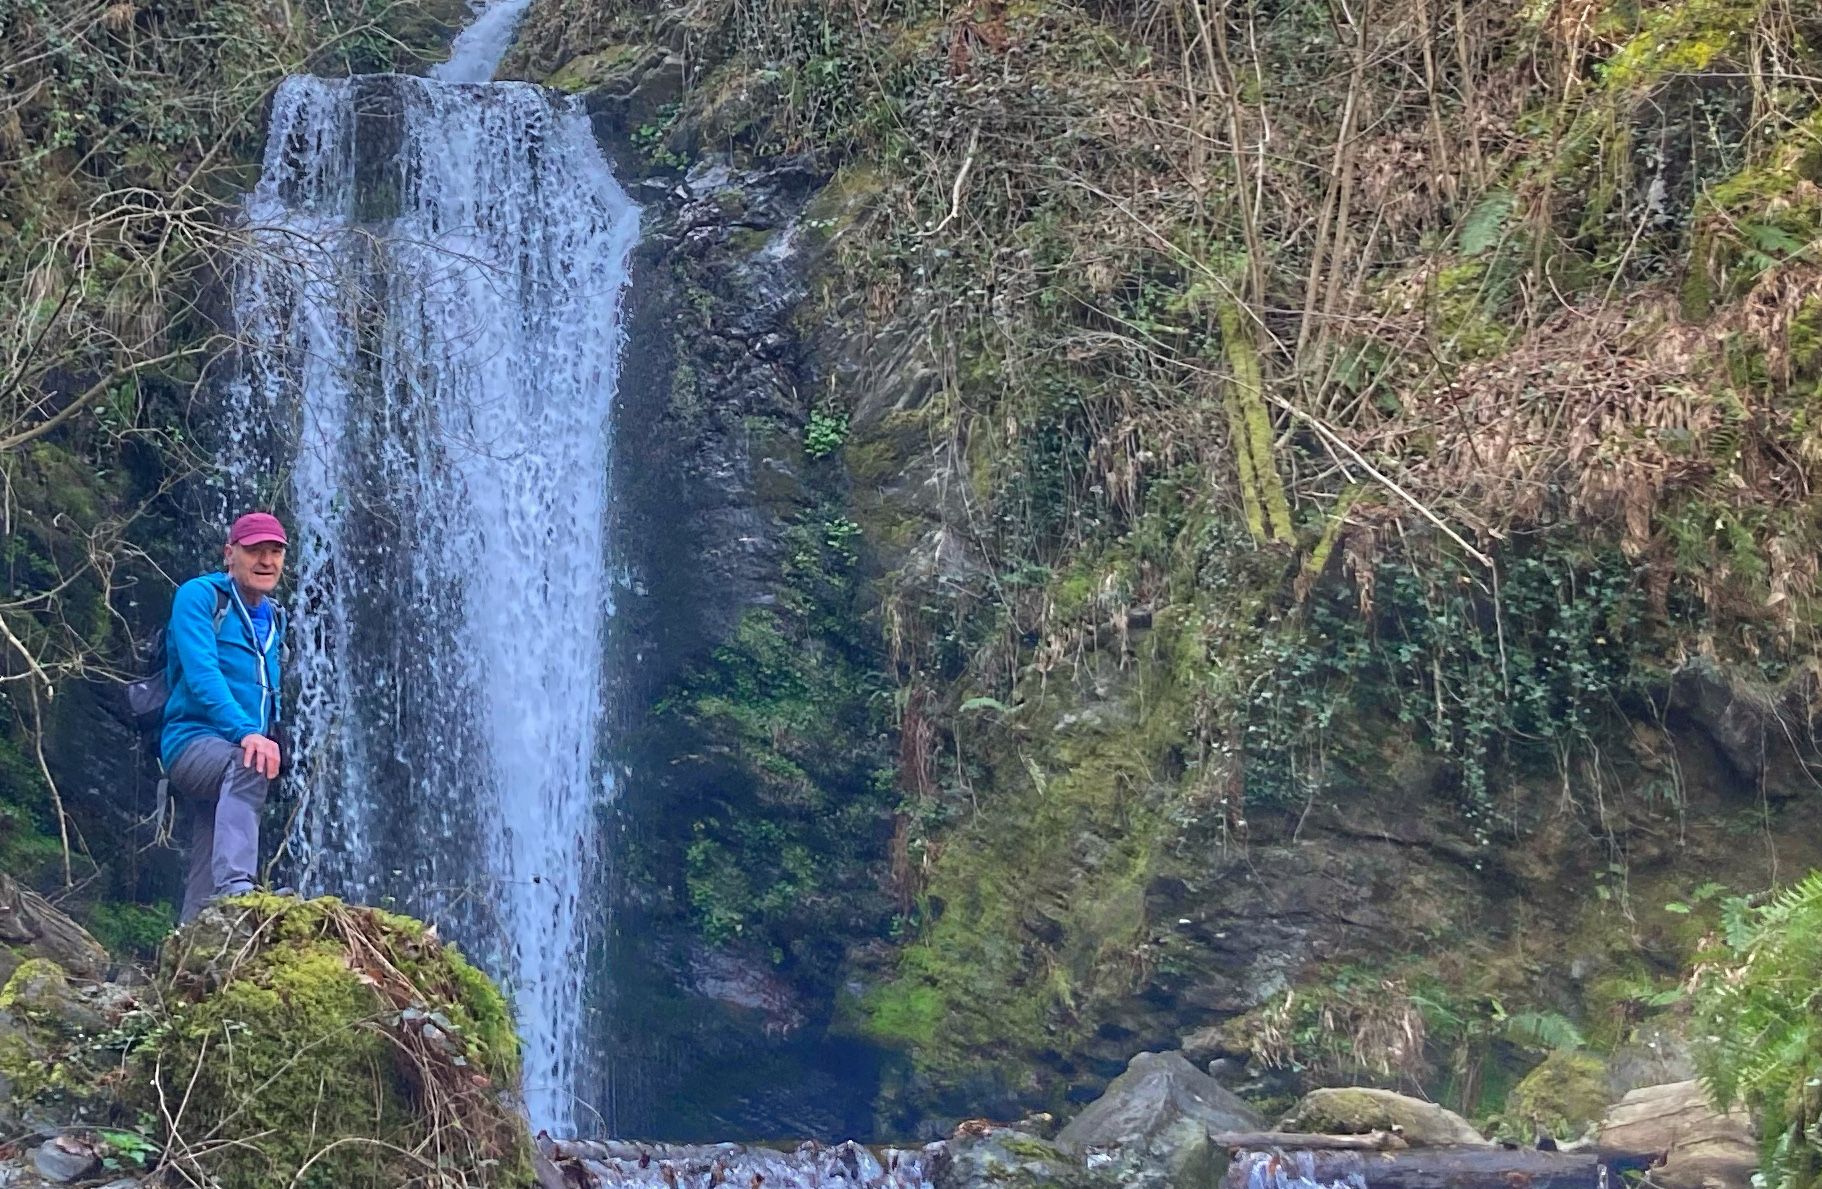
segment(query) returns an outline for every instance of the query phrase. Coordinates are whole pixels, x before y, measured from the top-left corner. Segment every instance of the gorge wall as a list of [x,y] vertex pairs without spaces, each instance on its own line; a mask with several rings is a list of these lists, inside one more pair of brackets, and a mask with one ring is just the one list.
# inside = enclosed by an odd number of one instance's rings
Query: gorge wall
[[[1249,1062],[1246,1085],[1269,1101],[1326,1077],[1417,1087],[1484,1114],[1541,1055],[1564,1043],[1609,1051],[1676,1028],[1679,978],[1726,889],[1762,888],[1816,863],[1807,410],[1816,390],[1806,247],[1816,234],[1814,93],[1794,76],[1819,31],[1776,3],[1520,12],[1494,4],[1327,13],[1293,5],[685,6],[542,0],[502,72],[580,93],[648,216],[624,420],[645,442],[642,640],[651,695],[632,759],[623,964],[662,975],[622,1012],[641,1081],[632,1118],[681,1134],[938,1130],[949,1118],[1080,1102],[1146,1047]],[[1786,73],[1760,90],[1738,81],[1765,54]]]
[[[1624,1051],[1680,1028],[1679,980],[1722,894],[1791,879],[1816,866],[1813,424],[1822,366],[1816,16],[1796,4],[1700,0],[1648,5],[1459,3],[861,4],[535,2],[502,73],[582,94],[626,190],[643,208],[616,435],[630,590],[615,628],[633,674],[615,871],[612,1127],[649,1136],[930,1133],[960,1114],[1005,1114],[1088,1099],[1140,1049],[1183,1046],[1268,1103],[1324,1079],[1417,1086],[1476,1115],[1497,1110],[1514,1078],[1553,1047]],[[8,545],[20,605],[0,611],[61,689],[35,702],[20,648],[7,660],[4,867],[64,883],[37,737],[92,859],[70,900],[126,946],[158,935],[168,876],[135,856],[120,750],[76,675],[123,655],[200,505],[183,487],[202,353],[146,365],[95,416],[53,425],[27,400],[0,446],[20,515]],[[215,158],[200,134],[149,160],[102,136],[101,160],[171,195],[204,165],[220,195],[245,191],[257,128]],[[200,344],[202,269],[176,294],[119,287],[107,328],[64,371],[26,378],[68,408],[138,307],[188,309],[174,340]],[[378,34],[320,66],[326,73],[404,63]],[[28,114],[23,134],[48,144],[74,101]],[[7,219],[23,227],[33,212],[13,174]],[[139,8],[146,26],[204,18]]]

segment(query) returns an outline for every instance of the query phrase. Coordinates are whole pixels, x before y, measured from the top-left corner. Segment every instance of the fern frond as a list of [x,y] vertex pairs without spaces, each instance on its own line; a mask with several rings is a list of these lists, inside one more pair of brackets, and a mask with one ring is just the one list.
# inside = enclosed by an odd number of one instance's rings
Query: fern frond
[[1714,1103],[1725,1108],[1741,1102],[1761,1120],[1764,1189],[1808,1189],[1822,1160],[1822,1135],[1816,1131],[1822,1092],[1822,972],[1822,870],[1784,888],[1756,907],[1746,898],[1729,897],[1720,905],[1726,950],[1694,980],[1691,996],[1696,1037],[1694,1054],[1700,1081]]
[[1505,1031],[1507,1038],[1518,1044],[1556,1050],[1571,1050],[1585,1047],[1585,1039],[1573,1022],[1559,1013],[1551,1011],[1521,1011],[1509,1015],[1505,1021]]

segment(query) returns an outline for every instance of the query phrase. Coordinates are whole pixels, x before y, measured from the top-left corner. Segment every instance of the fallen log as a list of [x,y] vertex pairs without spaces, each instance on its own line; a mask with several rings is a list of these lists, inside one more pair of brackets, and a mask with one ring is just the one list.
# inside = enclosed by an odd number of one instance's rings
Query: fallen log
[[1277,1131],[1209,1133],[1210,1142],[1217,1147],[1228,1149],[1267,1149],[1274,1148],[1308,1150],[1352,1150],[1383,1151],[1404,1149],[1409,1146],[1402,1136],[1390,1131],[1378,1130],[1363,1134],[1317,1134]]
[[1303,1148],[1243,1151],[1233,1160],[1222,1182],[1222,1189],[1308,1189],[1308,1185],[1348,1185],[1370,1189],[1600,1189],[1600,1160],[1595,1153],[1569,1153],[1519,1149],[1460,1147],[1378,1152]]

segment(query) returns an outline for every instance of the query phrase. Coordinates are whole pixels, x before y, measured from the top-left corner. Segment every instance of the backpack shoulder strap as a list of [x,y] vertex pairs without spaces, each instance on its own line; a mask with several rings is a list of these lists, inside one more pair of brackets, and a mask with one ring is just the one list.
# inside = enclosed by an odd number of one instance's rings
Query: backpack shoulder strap
[[214,590],[215,598],[215,608],[212,620],[213,632],[218,636],[226,616],[230,602],[228,592],[217,586]]

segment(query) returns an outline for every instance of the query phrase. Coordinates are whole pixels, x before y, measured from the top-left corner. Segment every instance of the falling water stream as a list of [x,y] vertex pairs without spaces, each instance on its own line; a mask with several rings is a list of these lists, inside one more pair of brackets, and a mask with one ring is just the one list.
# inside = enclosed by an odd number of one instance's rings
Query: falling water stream
[[612,176],[577,102],[529,84],[488,82],[529,0],[504,0],[480,14],[433,76],[290,77],[276,93],[261,178],[245,205],[252,243],[234,279],[234,308],[244,348],[226,414],[233,499],[282,501],[293,521],[292,640],[300,809],[288,841],[300,887],[409,911],[433,921],[509,987],[524,1043],[527,1107],[536,1126],[573,1131],[579,1063],[589,1061],[590,933],[600,928],[603,808],[615,795],[603,725],[614,720],[614,687],[606,636],[617,584],[610,481],[622,294],[639,214]]

